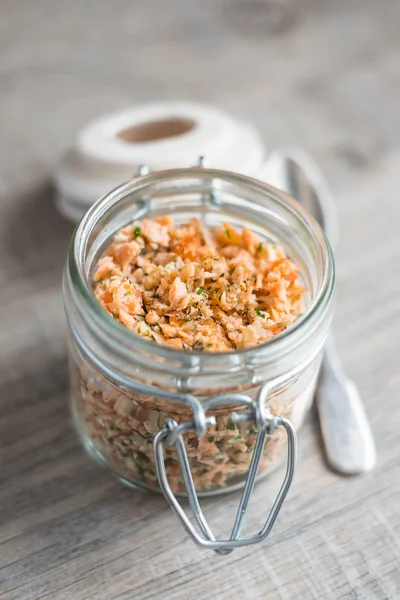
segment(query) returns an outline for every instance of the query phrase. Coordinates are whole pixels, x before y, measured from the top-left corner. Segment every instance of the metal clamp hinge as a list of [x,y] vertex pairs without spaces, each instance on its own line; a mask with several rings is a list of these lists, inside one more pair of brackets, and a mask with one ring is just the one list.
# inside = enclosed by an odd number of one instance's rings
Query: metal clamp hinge
[[[178,425],[173,419],[167,419],[162,430],[158,432],[154,439],[155,464],[160,487],[172,509],[181,521],[186,531],[197,545],[213,550],[219,554],[229,554],[234,548],[256,543],[265,539],[270,533],[293,480],[296,458],[296,435],[293,425],[287,418],[273,416],[266,404],[267,386],[261,388],[256,401],[243,394],[228,394],[209,398],[202,403],[202,416],[200,425],[198,418]],[[231,416],[233,422],[255,421],[258,429],[258,434],[245,484],[243,489],[230,538],[223,540],[216,540],[202,512],[196,491],[182,434],[194,429],[203,436],[208,425],[216,425],[215,417],[206,415],[207,411],[218,406],[233,404],[248,408],[247,412],[238,414],[234,412]],[[284,427],[287,435],[288,448],[286,473],[284,480],[263,528],[256,535],[240,538],[246,512],[253,490],[260,462],[268,435],[272,434],[278,427]],[[177,454],[189,502],[195,518],[203,537],[197,531],[180,505],[169,484],[165,465],[163,445],[176,445]]]

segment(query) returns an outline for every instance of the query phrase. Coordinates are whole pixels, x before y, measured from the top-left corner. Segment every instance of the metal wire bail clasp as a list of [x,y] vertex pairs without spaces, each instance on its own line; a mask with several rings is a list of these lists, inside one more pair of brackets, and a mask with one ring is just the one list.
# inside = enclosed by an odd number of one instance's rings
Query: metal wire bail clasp
[[[234,548],[256,543],[265,539],[271,531],[292,482],[295,468],[297,444],[294,427],[288,419],[272,415],[266,403],[268,388],[265,384],[260,390],[255,400],[244,394],[227,394],[208,398],[202,404],[198,401],[194,420],[179,424],[172,419],[167,419],[163,427],[156,435],[153,442],[157,475],[160,487],[172,509],[181,521],[186,531],[197,545],[213,550],[219,554],[229,554]],[[207,425],[216,425],[215,417],[206,415],[208,410],[224,405],[235,405],[248,408],[246,412],[232,413],[231,418],[234,423],[252,421],[256,423],[258,434],[249,469],[238,507],[230,539],[216,540],[202,512],[197,495],[182,434],[194,429],[198,435],[205,435]],[[287,465],[284,480],[263,528],[257,534],[247,537],[240,537],[246,511],[250,500],[263,451],[268,436],[281,426],[286,430],[288,444]],[[172,491],[168,481],[164,458],[163,444],[176,446],[177,455],[189,502],[202,536],[198,532],[191,522]]]

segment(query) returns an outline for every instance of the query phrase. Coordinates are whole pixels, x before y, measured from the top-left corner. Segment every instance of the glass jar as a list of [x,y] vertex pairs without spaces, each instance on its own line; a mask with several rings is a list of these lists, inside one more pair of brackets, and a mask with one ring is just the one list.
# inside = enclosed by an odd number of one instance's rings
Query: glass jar
[[[251,462],[260,424],[239,417],[248,410],[245,398],[265,398],[272,415],[289,418],[297,429],[312,403],[323,347],[331,323],[334,270],[331,249],[321,229],[299,204],[283,193],[257,180],[234,173],[200,168],[156,172],[137,177],[112,191],[93,206],[80,223],[72,239],[64,275],[64,296],[68,325],[72,390],[71,399],[75,425],[85,447],[91,455],[109,467],[125,484],[159,490],[153,442],[158,431],[187,422],[183,438],[193,480],[198,494],[209,495],[243,486]],[[293,325],[270,341],[256,346],[223,353],[189,352],[159,345],[134,334],[110,316],[100,305],[92,292],[91,285],[96,264],[118,230],[130,222],[169,213],[178,225],[195,216],[202,219],[206,226],[213,227],[227,221],[240,228],[245,224],[265,241],[282,245],[293,260],[300,265],[301,277],[307,289],[305,312]],[[260,458],[259,474],[267,474],[278,464],[285,451],[286,437],[283,427],[269,428]],[[181,472],[175,445],[165,445],[165,471],[172,492],[184,495],[187,482]],[[222,398],[207,407],[207,427],[203,407],[210,397]]]

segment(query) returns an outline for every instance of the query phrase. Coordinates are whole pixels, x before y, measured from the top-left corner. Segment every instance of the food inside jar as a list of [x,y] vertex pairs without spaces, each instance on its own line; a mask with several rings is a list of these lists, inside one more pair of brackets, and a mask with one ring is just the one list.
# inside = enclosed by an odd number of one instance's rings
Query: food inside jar
[[94,277],[93,289],[96,297],[105,310],[135,334],[176,349],[216,352],[229,351],[264,343],[290,326],[303,311],[303,299],[305,288],[300,281],[299,268],[286,254],[281,246],[263,241],[246,227],[240,231],[228,222],[209,230],[200,219],[194,218],[188,223],[175,228],[169,215],[153,219],[145,219],[122,228],[115,236],[106,253],[98,262]]
[[[72,376],[75,420],[83,438],[89,438],[101,457],[122,479],[154,490],[158,487],[152,443],[155,435],[163,426],[166,418],[172,418],[179,423],[193,420],[193,416],[189,409],[153,396],[148,396],[117,387],[85,363],[79,370],[73,365]],[[232,411],[243,412],[236,407],[222,407],[209,413],[216,417],[216,425],[208,427],[206,435],[199,438],[193,430],[183,436],[196,489],[199,493],[240,485],[247,474],[258,432],[254,423],[248,422],[237,424],[231,419]],[[312,401],[314,391],[316,369],[312,368],[306,384],[298,387],[296,383],[269,400],[269,405],[273,413],[288,417],[299,427]],[[260,473],[270,471],[278,465],[285,449],[286,437],[283,429],[279,428],[267,439],[260,465]],[[185,489],[175,447],[165,445],[166,470],[171,489],[181,494]],[[249,394],[257,393],[257,388]]]
[[[105,310],[135,334],[172,348],[190,351],[220,352],[249,347],[266,342],[289,327],[302,312],[305,289],[300,280],[299,268],[286,254],[282,247],[262,240],[245,226],[240,231],[228,222],[209,230],[198,218],[176,228],[169,216],[132,223],[118,231],[104,255],[97,263],[93,283],[94,294]],[[157,483],[152,445],[155,434],[162,428],[166,418],[173,418],[179,423],[193,419],[190,409],[120,387],[82,361],[81,367],[73,366],[75,414],[79,423],[85,428],[83,435],[91,440],[105,461],[126,480],[156,489]],[[184,436],[193,478],[198,492],[220,489],[244,478],[248,470],[257,436],[255,425],[248,422],[238,425],[231,420],[232,407],[222,407],[215,412],[216,425],[208,428],[205,436],[198,438],[193,431]],[[301,419],[312,396],[314,382],[310,380],[298,393],[293,390],[277,396],[270,404],[272,412],[289,417],[295,404]],[[261,471],[269,470],[284,449],[286,435],[279,429],[268,438],[260,466]],[[175,449],[165,446],[166,469],[171,487],[176,492],[185,491]]]

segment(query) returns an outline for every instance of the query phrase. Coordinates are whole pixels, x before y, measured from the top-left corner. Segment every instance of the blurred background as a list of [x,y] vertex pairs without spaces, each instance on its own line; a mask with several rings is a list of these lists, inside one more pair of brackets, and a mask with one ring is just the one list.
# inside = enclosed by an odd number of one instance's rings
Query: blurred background
[[[380,466],[374,473],[374,484],[363,478],[337,497],[336,504],[364,499],[365,506],[379,507],[398,540],[400,524],[389,490],[399,478],[398,463],[400,312],[400,203],[398,199],[400,184],[400,5],[398,0],[186,0],[98,0],[94,1],[62,0],[0,0],[0,413],[3,423],[0,497],[3,510],[5,544],[53,506],[62,507],[62,499],[72,493],[82,503],[87,488],[110,491],[107,477],[85,458],[69,427],[67,404],[68,379],[65,355],[64,322],[60,285],[62,268],[73,225],[54,209],[53,170],[61,155],[71,145],[78,131],[90,120],[108,112],[150,100],[184,99],[208,102],[254,123],[269,150],[288,144],[299,145],[311,154],[326,175],[336,198],[340,224],[340,238],[336,252],[338,279],[337,338],[347,372],[359,385],[377,441]],[[352,514],[348,531],[354,545],[348,552],[348,570],[341,580],[342,590],[371,590],[367,598],[395,598],[395,579],[385,571],[396,559],[389,545],[383,544],[376,572],[387,575],[382,591],[364,549],[378,542],[377,531],[356,542],[359,531],[369,529]],[[44,568],[30,555],[30,575],[16,546],[6,546],[15,564],[3,558],[5,580],[28,586],[29,576],[39,577]],[[325,473],[316,436],[305,436],[300,460],[310,460],[315,473]],[[131,503],[126,491],[113,491],[128,515]],[[313,590],[305,585],[303,598],[324,597],[322,587]],[[61,533],[68,530],[66,513],[59,507]],[[302,568],[294,565],[289,584],[302,577]],[[28,533],[21,544],[33,554],[33,540]],[[164,566],[160,573],[172,582],[172,567]],[[321,541],[320,552],[328,558],[333,550]],[[72,552],[80,544],[76,539],[67,548]],[[63,554],[53,566],[62,570]],[[158,498],[149,510],[162,506]],[[305,430],[312,431],[316,424],[308,423]]]

